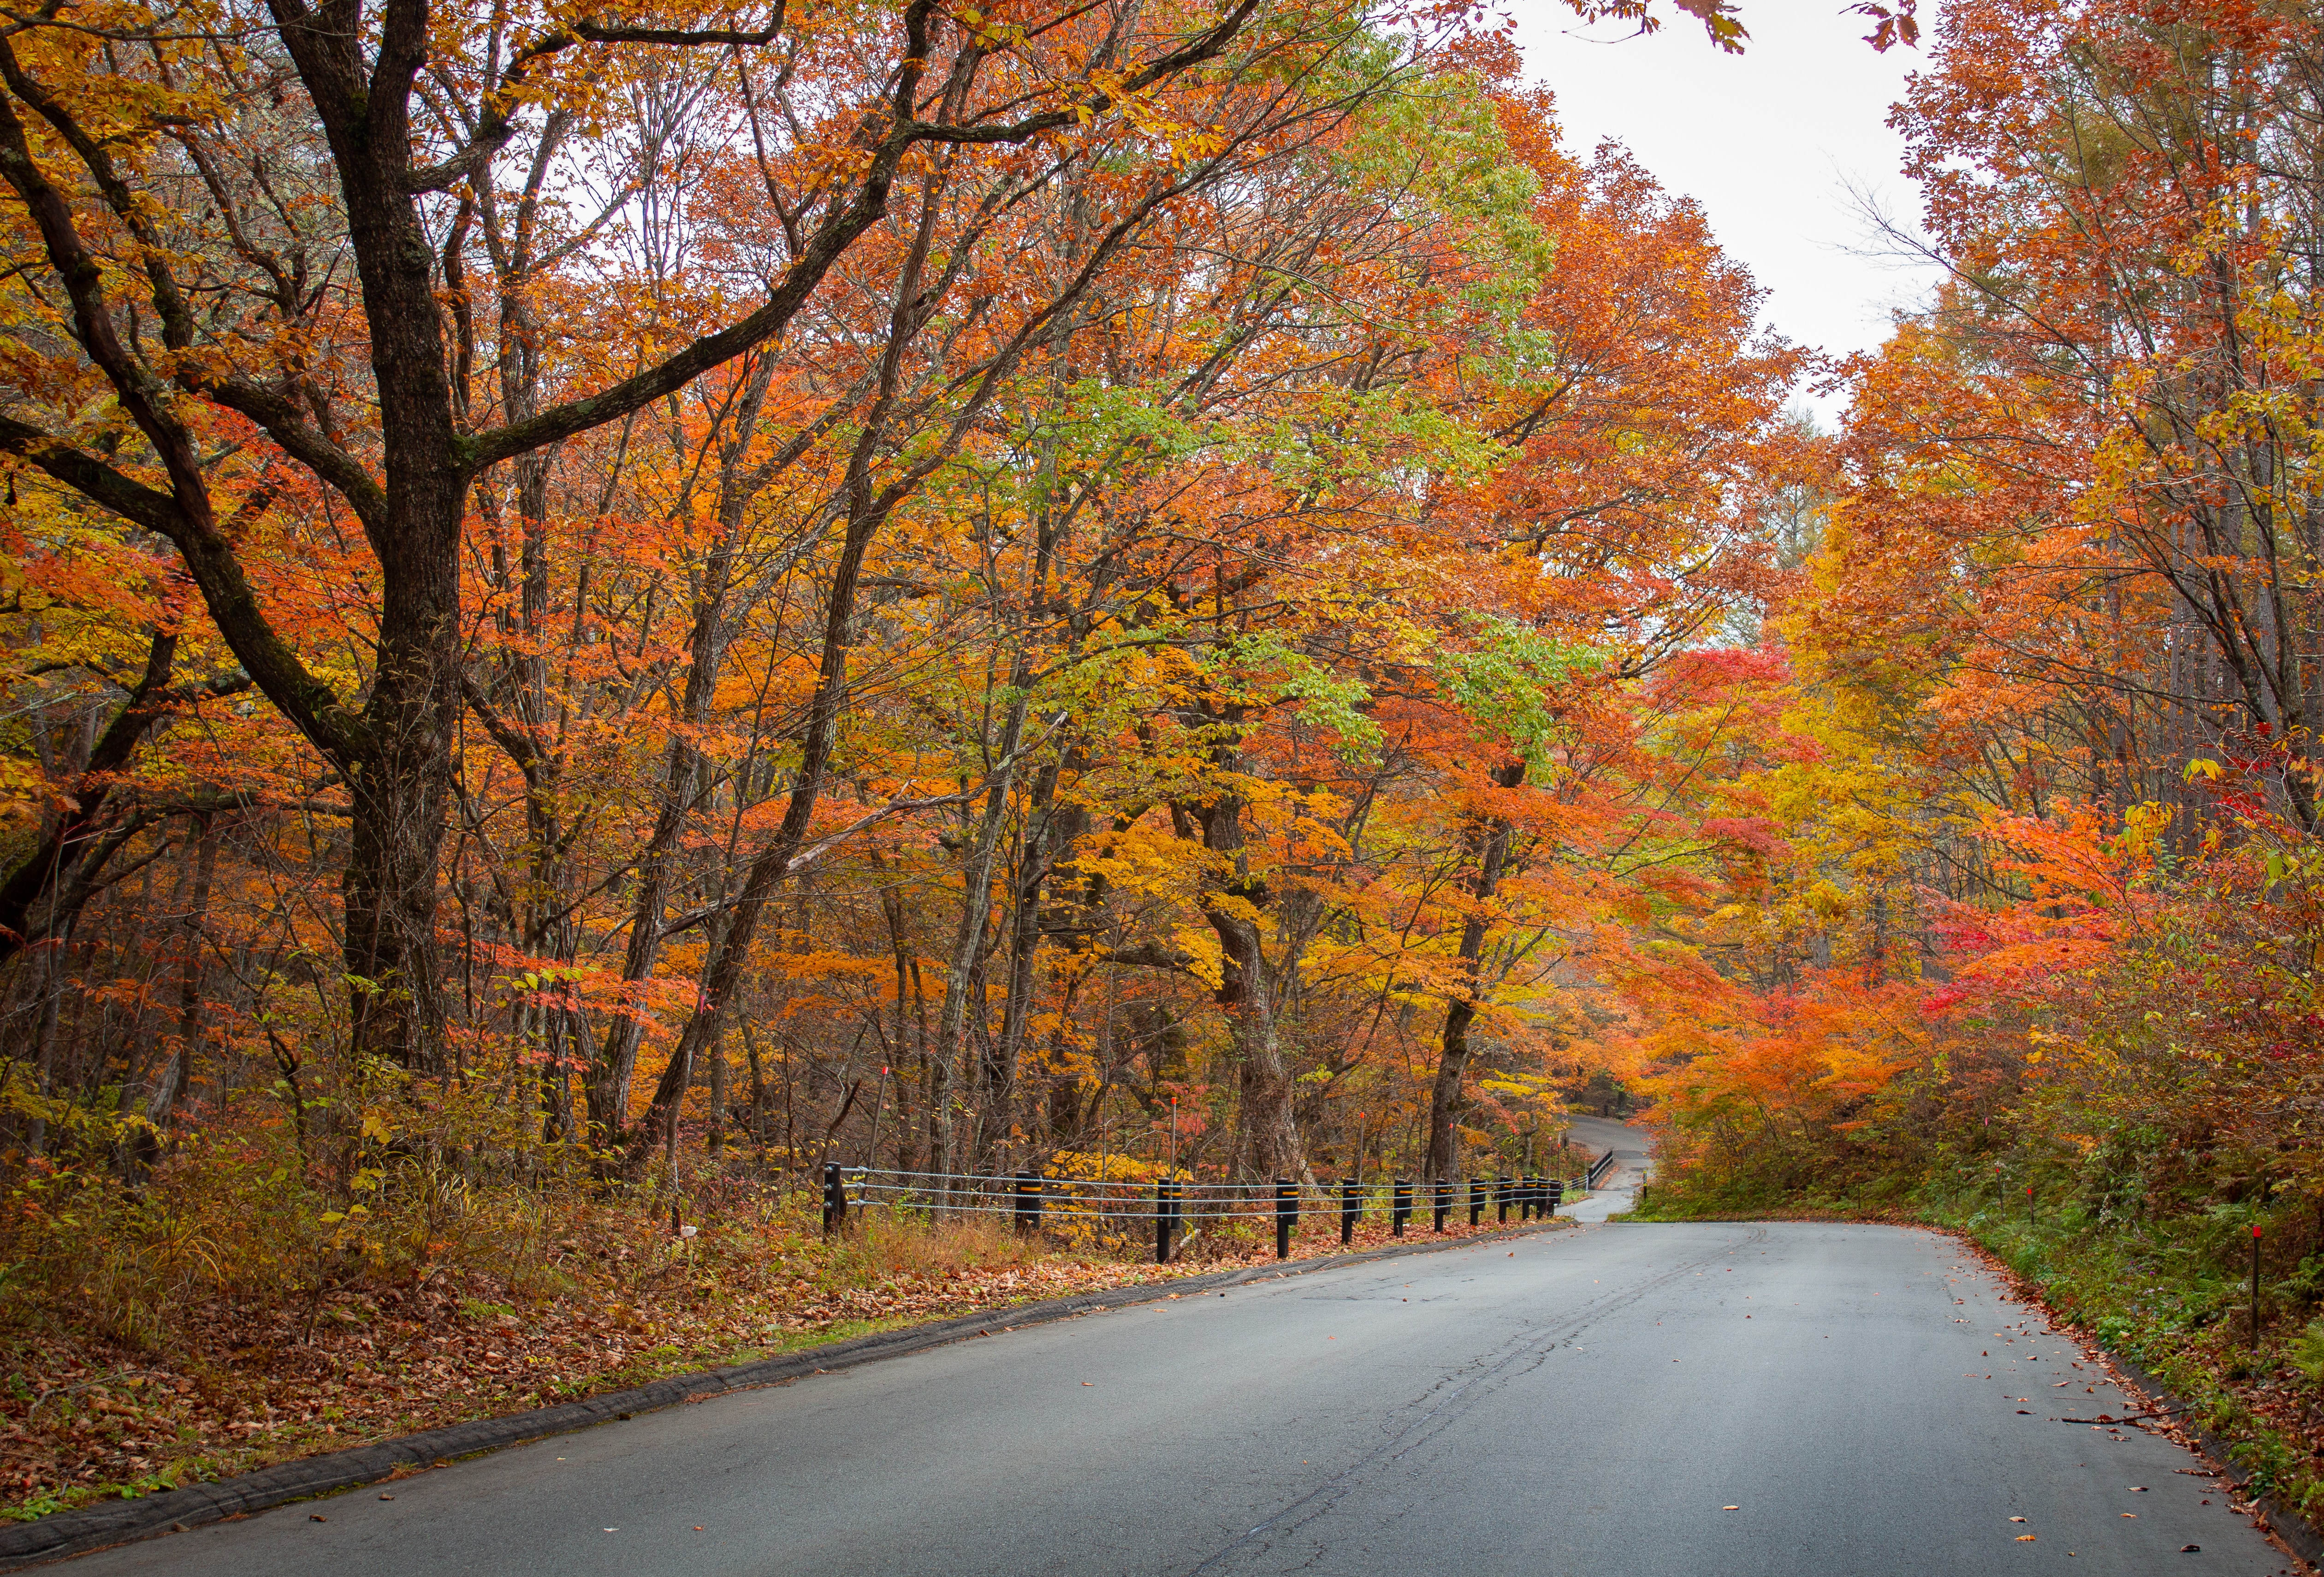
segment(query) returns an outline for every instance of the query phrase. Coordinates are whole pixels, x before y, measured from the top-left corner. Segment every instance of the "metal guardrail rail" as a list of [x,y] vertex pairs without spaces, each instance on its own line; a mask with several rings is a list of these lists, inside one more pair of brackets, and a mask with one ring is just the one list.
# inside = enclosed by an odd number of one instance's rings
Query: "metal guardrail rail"
[[1593,1190],[1599,1186],[1604,1178],[1617,1165],[1617,1158],[1610,1149],[1591,1165],[1587,1174],[1587,1186]]
[[[1008,1214],[1020,1230],[1038,1229],[1049,1219],[1152,1223],[1157,1263],[1168,1263],[1188,1222],[1271,1220],[1276,1228],[1277,1258],[1288,1257],[1291,1234],[1301,1213],[1338,1213],[1342,1245],[1351,1243],[1355,1223],[1369,1210],[1386,1207],[1397,1238],[1417,1211],[1430,1211],[1434,1231],[1443,1232],[1448,1218],[1465,1205],[1471,1228],[1479,1227],[1488,1208],[1506,1225],[1514,1208],[1520,1222],[1553,1216],[1569,1192],[1579,1195],[1591,1183],[1539,1174],[1436,1182],[1399,1178],[1366,1183],[1351,1177],[1307,1190],[1289,1179],[1226,1184],[1177,1177],[1144,1181],[1047,1175],[1037,1172],[954,1173],[852,1167],[832,1162],[824,1168],[823,1226],[826,1233],[844,1229],[850,1215],[874,1204],[906,1212]],[[1603,1162],[1590,1175],[1602,1176]]]

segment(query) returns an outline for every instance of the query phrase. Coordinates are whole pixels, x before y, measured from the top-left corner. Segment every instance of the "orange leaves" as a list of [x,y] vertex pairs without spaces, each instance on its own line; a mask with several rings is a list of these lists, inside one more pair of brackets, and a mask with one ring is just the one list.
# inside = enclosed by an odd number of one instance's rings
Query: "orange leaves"
[[1917,1011],[1922,988],[1914,981],[1889,981],[1868,990],[1857,978],[1820,975],[1788,991],[1765,994],[1732,993],[1698,1017],[1696,1028],[1667,1030],[1660,1049],[1674,1064],[1652,1085],[1669,1104],[1665,1120],[1683,1130],[1810,1131],[1823,1127],[1843,1134],[1877,1122],[1896,1078],[1925,1057],[1932,1039]]

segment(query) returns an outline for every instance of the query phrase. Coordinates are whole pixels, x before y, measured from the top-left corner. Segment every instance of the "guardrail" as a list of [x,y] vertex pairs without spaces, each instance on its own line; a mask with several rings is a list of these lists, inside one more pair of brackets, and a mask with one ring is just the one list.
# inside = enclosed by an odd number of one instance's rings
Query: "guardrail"
[[[1052,1211],[1064,1218],[1152,1224],[1157,1264],[1172,1259],[1190,1222],[1266,1220],[1275,1223],[1277,1257],[1287,1259],[1292,1233],[1301,1214],[1338,1212],[1342,1245],[1351,1244],[1355,1224],[1369,1210],[1384,1209],[1390,1216],[1392,1235],[1400,1238],[1418,1208],[1430,1211],[1434,1230],[1442,1233],[1450,1216],[1465,1206],[1471,1229],[1480,1226],[1489,1207],[1503,1225],[1515,1209],[1520,1222],[1553,1215],[1570,1189],[1566,1180],[1537,1174],[1438,1182],[1342,1178],[1305,1197],[1298,1183],[1284,1178],[1267,1183],[1206,1183],[1189,1178],[1166,1178],[1150,1182],[1048,1175],[1030,1171],[974,1174],[845,1167],[834,1162],[824,1169],[823,1227],[826,1234],[844,1229],[849,1215],[873,1204],[912,1212],[1009,1214],[1020,1230],[1038,1229]],[[1577,1179],[1569,1186],[1577,1194],[1587,1185]]]
[[1599,1186],[1606,1175],[1613,1170],[1618,1162],[1614,1154],[1610,1149],[1591,1164],[1587,1174],[1587,1186],[1593,1190]]

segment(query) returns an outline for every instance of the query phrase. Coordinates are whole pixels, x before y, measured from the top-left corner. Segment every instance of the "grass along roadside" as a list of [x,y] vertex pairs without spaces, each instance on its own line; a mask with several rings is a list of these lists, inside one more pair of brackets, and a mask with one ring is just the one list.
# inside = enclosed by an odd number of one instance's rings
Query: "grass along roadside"
[[[1080,1246],[1048,1236],[1021,1237],[988,1219],[932,1223],[872,1211],[846,1237],[825,1241],[813,1219],[779,1211],[730,1217],[684,1238],[637,1209],[609,1207],[568,1217],[543,1266],[522,1277],[441,1265],[389,1280],[354,1283],[299,1300],[206,1299],[171,1310],[162,1340],[125,1339],[76,1318],[70,1304],[16,1305],[1,1334],[0,1516],[23,1520],[111,1498],[131,1498],[434,1427],[613,1392],[676,1373],[741,1362],[927,1321],[1272,1260],[1272,1233],[1242,1222],[1212,1226],[1169,1267],[1141,1262],[1124,1243]],[[1336,1217],[1307,1216],[1293,1243],[1296,1259],[1340,1252]],[[1356,1231],[1357,1250],[1394,1242],[1386,1220],[1368,1216]],[[1425,1215],[1406,1241],[1429,1238]],[[1446,1237],[1470,1235],[1462,1218]]]

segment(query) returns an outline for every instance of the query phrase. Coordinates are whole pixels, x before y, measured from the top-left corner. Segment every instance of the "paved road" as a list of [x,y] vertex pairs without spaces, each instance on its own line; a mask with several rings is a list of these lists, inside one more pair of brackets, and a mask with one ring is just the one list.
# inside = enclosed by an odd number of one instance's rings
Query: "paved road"
[[2056,1420],[2129,1409],[2072,1351],[1933,1233],[1858,1226],[1614,1224],[1299,1276],[1030,1329],[539,1442],[372,1490],[87,1557],[74,1575],[661,1573],[888,1577],[1118,1573],[1524,1574],[1527,1577],[1859,1577],[2276,1572],[2290,1564],[2232,1511],[2190,1456],[2160,1438]]
[[1576,1204],[1563,1208],[1558,1212],[1586,1223],[1605,1221],[1609,1215],[1629,1211],[1635,1201],[1636,1190],[1646,1175],[1650,1164],[1646,1135],[1621,1122],[1575,1115],[1568,1119],[1572,1137],[1600,1152],[1611,1149],[1617,1164],[1598,1190]]

